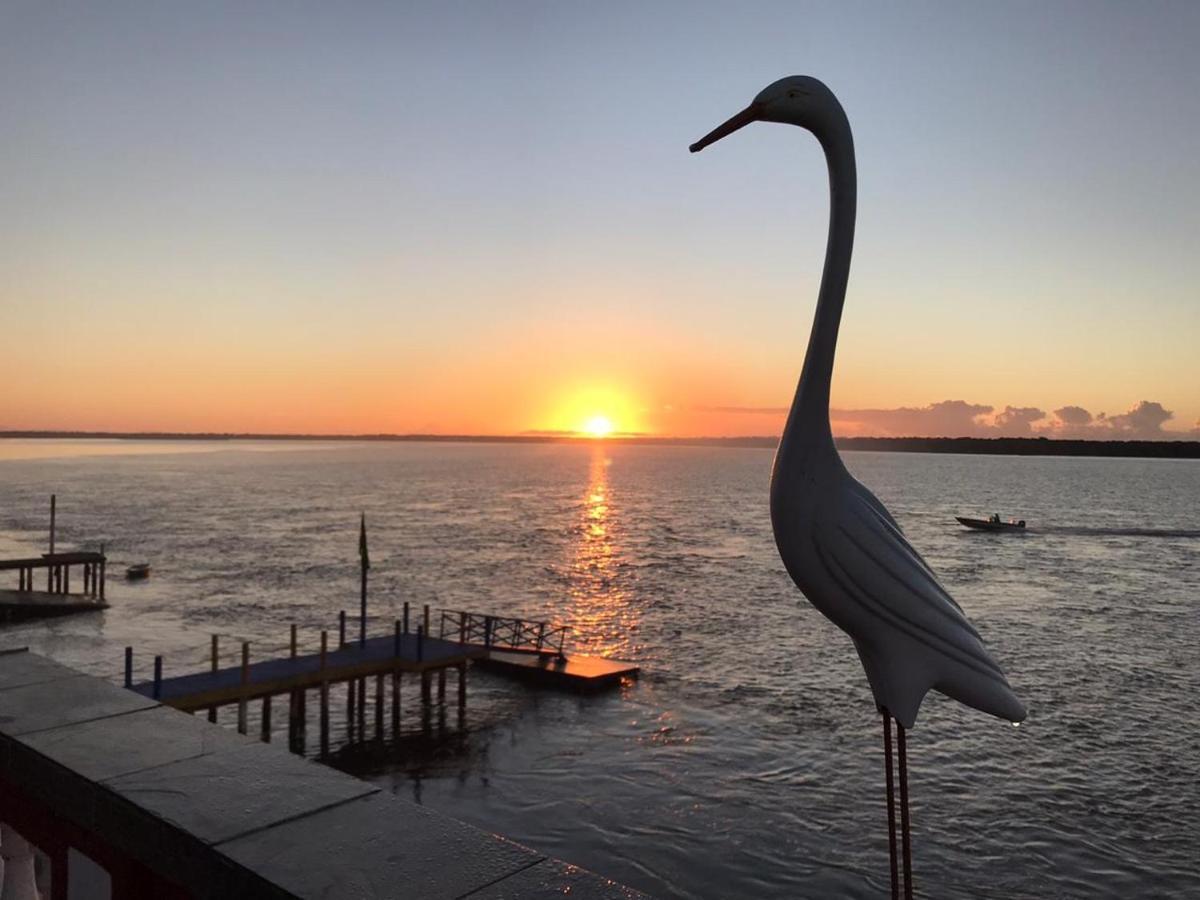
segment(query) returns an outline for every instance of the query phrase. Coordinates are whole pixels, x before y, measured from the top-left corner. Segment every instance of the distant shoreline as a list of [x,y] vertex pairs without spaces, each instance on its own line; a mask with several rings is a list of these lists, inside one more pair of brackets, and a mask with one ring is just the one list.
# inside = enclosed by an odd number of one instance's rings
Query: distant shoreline
[[[835,442],[842,450],[1008,455],[1118,457],[1200,459],[1200,441],[1178,440],[1091,441],[1039,438],[992,438],[842,437]],[[0,431],[0,440],[11,439],[205,441],[391,442],[531,444],[552,443],[592,444],[599,438],[561,434],[479,435],[391,434],[367,434],[349,435],[224,433],[20,431]],[[775,448],[778,437],[656,437],[644,435],[621,435],[607,440],[638,445]]]

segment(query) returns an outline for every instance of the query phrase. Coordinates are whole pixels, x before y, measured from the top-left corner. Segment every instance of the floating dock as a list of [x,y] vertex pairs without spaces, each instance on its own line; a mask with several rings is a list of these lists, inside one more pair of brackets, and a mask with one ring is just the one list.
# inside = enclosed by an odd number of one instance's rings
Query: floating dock
[[446,610],[441,615],[440,633],[474,646],[481,646],[487,651],[476,663],[489,670],[541,685],[585,692],[613,687],[638,677],[641,668],[633,663],[593,656],[566,656],[563,651],[568,628],[547,623],[457,610]]
[[617,686],[624,681],[637,678],[640,670],[636,664],[592,656],[560,657],[554,654],[522,652],[491,649],[479,663],[484,668],[524,680],[551,686],[586,692]]
[[[57,616],[105,609],[108,605],[105,598],[106,574],[106,558],[103,553],[85,551],[62,553],[48,553],[38,557],[0,560],[0,571],[17,572],[17,589],[0,589],[0,622]],[[76,593],[71,593],[71,574],[74,567],[81,568],[81,577],[75,581],[82,589]],[[37,575],[44,571],[46,587],[43,591],[36,588]]]
[[171,900],[243,897],[343,900],[408,897],[430,900],[573,897],[579,900],[635,900],[644,894],[429,810],[359,780],[162,705],[138,691],[129,691],[28,652],[0,652],[0,816],[5,862],[5,896],[35,896],[35,848],[50,857],[48,897],[147,898]]

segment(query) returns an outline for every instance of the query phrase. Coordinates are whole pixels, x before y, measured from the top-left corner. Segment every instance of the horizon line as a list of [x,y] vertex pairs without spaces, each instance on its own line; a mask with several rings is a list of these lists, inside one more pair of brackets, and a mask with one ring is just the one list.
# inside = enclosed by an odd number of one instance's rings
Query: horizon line
[[[640,432],[628,432],[597,436],[567,431],[529,431],[513,434],[467,434],[370,432],[366,433],[177,432],[165,431],[104,431],[9,429],[0,431],[0,439],[100,439],[117,440],[274,441],[500,443],[569,443],[592,444],[611,442],[635,444],[682,445],[717,445],[751,447],[776,447],[779,435],[705,436],[652,435]],[[1109,447],[1114,449],[1138,447],[1189,450],[1200,457],[1200,440],[1187,438],[1131,439],[1054,438],[1041,435],[1025,436],[892,436],[849,435],[835,437],[835,442],[846,448],[876,444],[898,446],[904,444],[948,444],[960,447],[975,446],[1006,447]]]

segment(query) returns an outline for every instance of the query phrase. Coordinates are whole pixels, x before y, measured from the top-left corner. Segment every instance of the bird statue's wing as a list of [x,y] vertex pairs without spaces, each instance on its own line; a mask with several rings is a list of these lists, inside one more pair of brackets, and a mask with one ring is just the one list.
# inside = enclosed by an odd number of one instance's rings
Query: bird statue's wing
[[1024,710],[964,612],[940,584],[930,568],[887,517],[856,490],[834,511],[833,528],[816,538],[816,550],[826,570],[844,594],[858,607],[859,619],[866,624],[853,635],[877,701],[907,727],[911,727],[924,694],[933,687],[973,707],[1015,722],[1024,718]]
[[846,477],[848,478],[855,493],[860,497],[877,513],[901,535],[903,535],[903,530],[892,515],[878,498],[867,488],[847,473]]

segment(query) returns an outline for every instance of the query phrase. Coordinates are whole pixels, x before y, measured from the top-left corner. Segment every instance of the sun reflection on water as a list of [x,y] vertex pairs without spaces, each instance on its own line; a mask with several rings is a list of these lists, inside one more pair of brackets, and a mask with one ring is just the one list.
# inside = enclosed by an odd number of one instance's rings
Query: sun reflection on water
[[609,474],[612,460],[605,448],[599,445],[591,455],[587,485],[582,495],[569,566],[569,599],[566,618],[573,642],[584,653],[626,658],[632,653],[640,614],[620,573],[624,557],[620,542],[622,524],[618,499],[613,495]]

